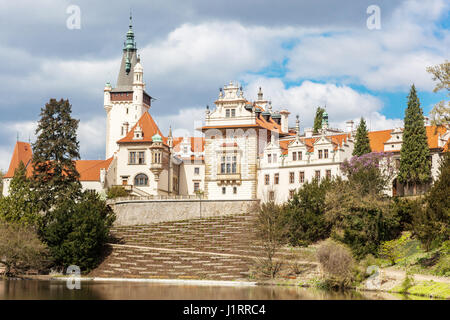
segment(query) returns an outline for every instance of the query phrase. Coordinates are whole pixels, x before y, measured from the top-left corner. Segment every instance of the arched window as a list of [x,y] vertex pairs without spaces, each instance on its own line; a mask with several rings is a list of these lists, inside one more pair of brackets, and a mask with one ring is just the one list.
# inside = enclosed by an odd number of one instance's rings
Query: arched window
[[141,173],[141,174],[136,175],[134,181],[134,185],[137,186],[148,186],[148,179],[147,175]]

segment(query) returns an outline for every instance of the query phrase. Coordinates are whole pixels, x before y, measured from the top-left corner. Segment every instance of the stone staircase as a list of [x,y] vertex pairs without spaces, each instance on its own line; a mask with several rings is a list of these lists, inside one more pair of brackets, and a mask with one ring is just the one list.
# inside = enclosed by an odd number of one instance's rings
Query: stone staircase
[[[115,243],[109,244],[110,249],[102,264],[89,275],[96,277],[147,278],[182,279],[248,280],[251,268],[257,258],[263,255],[262,247],[257,242],[252,231],[254,216],[245,214],[210,218],[167,222],[149,225],[118,227],[113,228],[112,234],[116,239]],[[279,258],[287,257],[292,253],[285,248],[278,254]]]

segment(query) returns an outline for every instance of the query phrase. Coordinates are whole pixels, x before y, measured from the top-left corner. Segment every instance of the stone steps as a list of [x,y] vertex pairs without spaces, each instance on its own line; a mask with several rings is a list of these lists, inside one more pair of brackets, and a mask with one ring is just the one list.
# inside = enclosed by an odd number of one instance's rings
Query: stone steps
[[[115,239],[114,243],[110,245],[112,250],[97,269],[91,272],[91,276],[100,277],[110,277],[203,279],[227,280],[234,279],[248,279],[250,266],[254,265],[255,258],[262,256],[262,248],[254,237],[252,230],[255,216],[245,214],[183,221],[174,221],[142,226],[114,227],[111,232]],[[282,249],[277,256],[282,258],[291,256],[293,251]]]

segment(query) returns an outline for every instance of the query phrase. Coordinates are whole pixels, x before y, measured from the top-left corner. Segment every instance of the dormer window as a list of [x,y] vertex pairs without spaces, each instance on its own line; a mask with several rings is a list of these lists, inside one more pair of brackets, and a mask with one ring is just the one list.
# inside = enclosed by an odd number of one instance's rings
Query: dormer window
[[226,116],[227,118],[230,117],[230,109],[226,109]]
[[268,163],[271,163],[272,161],[271,162],[272,158],[272,156],[273,155],[269,154],[267,156]]
[[324,158],[327,159],[328,157],[328,149],[324,149]]
[[143,139],[143,134],[142,130],[138,124],[134,130],[134,135],[133,139],[135,140],[139,140]]
[[235,109],[231,109],[231,117],[235,117],[236,113],[236,110]]

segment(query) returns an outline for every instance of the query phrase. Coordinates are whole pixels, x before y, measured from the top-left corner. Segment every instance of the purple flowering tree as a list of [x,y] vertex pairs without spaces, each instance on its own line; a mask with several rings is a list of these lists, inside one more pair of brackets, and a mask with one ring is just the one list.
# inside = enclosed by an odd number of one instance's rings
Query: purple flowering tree
[[395,173],[395,168],[391,153],[370,152],[361,156],[356,156],[344,161],[341,165],[341,170],[344,175],[355,188],[355,189],[363,194],[373,193],[376,194],[382,193],[388,186]]

